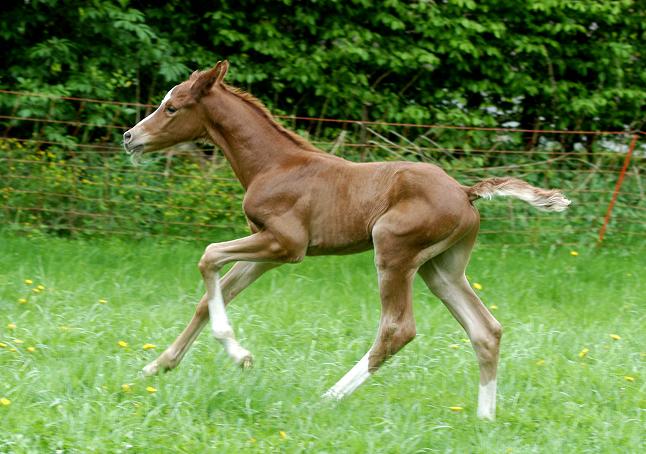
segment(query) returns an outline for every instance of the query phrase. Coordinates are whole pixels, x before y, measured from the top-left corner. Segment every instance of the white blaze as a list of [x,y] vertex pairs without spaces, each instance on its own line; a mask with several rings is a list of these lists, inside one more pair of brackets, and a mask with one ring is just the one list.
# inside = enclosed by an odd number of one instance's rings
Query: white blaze
[[142,124],[149,120],[155,113],[161,109],[162,109],[166,102],[171,98],[172,94],[173,91],[175,87],[174,87],[169,90],[156,110],[139,122],[137,126]]

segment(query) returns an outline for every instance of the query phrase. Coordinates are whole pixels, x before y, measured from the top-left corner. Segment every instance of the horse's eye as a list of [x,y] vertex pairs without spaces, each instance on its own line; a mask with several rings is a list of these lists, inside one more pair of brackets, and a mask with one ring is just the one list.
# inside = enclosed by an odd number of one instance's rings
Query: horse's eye
[[171,106],[168,106],[166,109],[168,112],[172,114],[176,112],[177,110],[177,109]]

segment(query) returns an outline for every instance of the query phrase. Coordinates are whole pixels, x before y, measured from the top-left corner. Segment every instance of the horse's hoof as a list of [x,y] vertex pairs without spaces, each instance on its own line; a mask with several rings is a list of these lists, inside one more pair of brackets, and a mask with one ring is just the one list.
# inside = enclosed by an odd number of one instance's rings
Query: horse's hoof
[[330,389],[322,395],[322,399],[329,401],[338,401],[342,399],[343,398],[343,394],[339,392],[332,389]]
[[146,376],[153,376],[158,374],[160,368],[157,362],[155,360],[143,368],[142,373]]
[[239,363],[239,365],[243,370],[250,369],[253,365],[253,358],[251,354],[247,354],[249,355],[245,355]]

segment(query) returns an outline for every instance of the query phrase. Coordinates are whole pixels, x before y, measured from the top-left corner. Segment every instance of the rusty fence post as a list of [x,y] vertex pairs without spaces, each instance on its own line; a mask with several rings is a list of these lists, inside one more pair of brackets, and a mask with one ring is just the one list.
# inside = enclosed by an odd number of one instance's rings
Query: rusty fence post
[[599,231],[598,240],[599,246],[603,241],[612,212],[614,206],[621,188],[626,172],[630,163],[630,159],[638,141],[639,136],[636,132],[633,136],[627,151],[625,159],[616,184],[604,218],[604,222]]

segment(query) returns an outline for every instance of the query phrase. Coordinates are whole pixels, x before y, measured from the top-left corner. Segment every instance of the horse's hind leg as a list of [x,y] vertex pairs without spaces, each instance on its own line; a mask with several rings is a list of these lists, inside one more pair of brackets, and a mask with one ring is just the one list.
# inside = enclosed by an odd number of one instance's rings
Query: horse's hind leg
[[417,267],[415,259],[419,252],[416,248],[411,248],[403,239],[393,234],[384,223],[373,228],[373,239],[375,246],[375,263],[377,268],[381,303],[381,317],[376,338],[371,348],[355,366],[329,390],[323,396],[339,399],[351,393],[366,380],[390,357],[396,353],[415,337],[416,333],[415,323],[412,306],[412,283]]
[[379,283],[382,305],[382,311],[377,336],[371,348],[355,366],[329,390],[325,393],[323,397],[340,399],[350,394],[364,382],[391,356],[397,352],[415,337],[415,324],[412,308],[412,281],[415,273],[414,269],[401,270],[390,268],[379,268]]
[[418,271],[432,292],[443,301],[449,310],[464,328],[470,339],[479,363],[480,373],[480,380],[477,415],[481,418],[495,420],[496,396],[496,380],[500,340],[502,331],[501,326],[480,300],[471,288],[464,274],[475,239],[475,231],[443,253],[425,263]]

